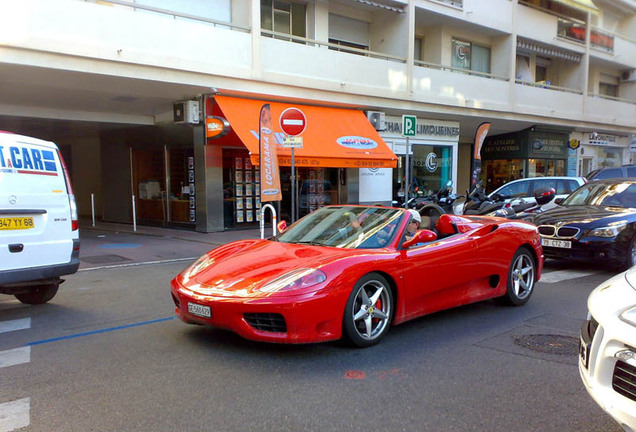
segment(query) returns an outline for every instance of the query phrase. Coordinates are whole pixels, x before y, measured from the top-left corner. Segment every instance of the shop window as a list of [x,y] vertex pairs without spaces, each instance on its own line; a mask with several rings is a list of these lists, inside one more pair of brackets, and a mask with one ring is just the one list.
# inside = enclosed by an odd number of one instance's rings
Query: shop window
[[278,0],[261,0],[261,28],[278,33],[293,35],[300,37],[306,37],[306,7],[304,4]]
[[232,150],[228,149],[223,151],[223,187],[224,223],[226,228],[237,227],[253,224],[260,221],[260,172],[258,167],[252,166],[248,150]]
[[169,187],[169,220],[172,222],[196,222],[195,183],[194,154],[192,149],[181,149],[175,148],[168,151],[168,164],[170,176]]
[[451,146],[439,146],[416,144],[412,146],[412,164],[413,168],[412,177],[413,184],[410,193],[411,196],[419,191],[424,194],[428,194],[437,191],[443,187],[448,180],[452,180],[452,169],[453,163]]
[[452,55],[451,66],[461,69],[471,70],[479,72],[490,73],[490,56],[491,58],[490,48],[469,42],[456,39],[452,39]]

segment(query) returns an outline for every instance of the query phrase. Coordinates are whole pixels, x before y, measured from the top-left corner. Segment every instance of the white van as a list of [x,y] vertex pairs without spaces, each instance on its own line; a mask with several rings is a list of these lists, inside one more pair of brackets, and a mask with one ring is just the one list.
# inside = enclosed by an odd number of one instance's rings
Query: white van
[[79,266],[79,225],[76,205],[68,173],[58,148],[54,143],[6,132],[0,130],[0,293],[13,295],[24,304],[44,304],[54,297],[62,280],[60,276],[75,273]]

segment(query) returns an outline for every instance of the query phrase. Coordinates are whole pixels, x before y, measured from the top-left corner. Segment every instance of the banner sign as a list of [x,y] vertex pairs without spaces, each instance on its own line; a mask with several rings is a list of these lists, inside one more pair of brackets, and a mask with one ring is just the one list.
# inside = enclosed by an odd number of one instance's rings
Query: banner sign
[[484,141],[489,131],[491,124],[490,122],[484,122],[478,126],[475,134],[474,145],[474,150],[472,166],[471,184],[471,188],[475,187],[479,179],[481,172],[481,149]]
[[265,104],[261,107],[259,122],[259,153],[261,196],[261,202],[279,201],[282,199],[276,143],[272,130],[272,124],[270,104]]

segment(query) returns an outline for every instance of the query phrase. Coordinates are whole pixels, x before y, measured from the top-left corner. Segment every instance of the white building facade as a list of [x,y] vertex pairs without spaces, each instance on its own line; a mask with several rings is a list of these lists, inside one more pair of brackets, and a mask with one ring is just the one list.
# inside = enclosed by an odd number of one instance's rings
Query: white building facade
[[468,188],[474,131],[481,122],[491,122],[490,137],[535,137],[538,130],[567,147],[564,159],[539,161],[521,148],[530,144],[519,138],[519,160],[512,165],[504,152],[490,162],[498,181],[507,181],[524,172],[539,175],[581,175],[600,167],[634,162],[636,123],[636,0],[136,0],[24,0],[4,4],[0,28],[0,129],[57,141],[71,170],[80,213],[90,216],[92,194],[98,218],[111,221],[132,222],[134,194],[136,215],[141,223],[182,226],[206,232],[257,224],[259,212],[256,156],[243,133],[252,127],[234,114],[224,138],[207,138],[206,117],[227,118],[257,100],[280,107],[299,106],[317,112],[306,120],[326,133],[337,123],[349,127],[343,134],[362,143],[376,143],[380,154],[357,157],[352,153],[330,154],[318,131],[307,136],[297,170],[299,197],[291,200],[289,155],[282,155],[283,213],[288,212],[292,202],[300,203],[299,214],[330,203],[386,202],[396,197],[401,186],[400,168],[406,160],[403,139],[393,126],[405,114],[417,116],[418,123],[449,127],[454,135],[434,136],[434,128],[414,138],[410,158],[422,183],[452,180],[460,192]]

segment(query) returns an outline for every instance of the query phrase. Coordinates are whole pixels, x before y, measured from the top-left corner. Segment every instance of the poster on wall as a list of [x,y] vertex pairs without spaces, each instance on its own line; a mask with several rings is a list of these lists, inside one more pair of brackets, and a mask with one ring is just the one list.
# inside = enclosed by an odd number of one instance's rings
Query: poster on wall
[[253,212],[251,211],[247,211],[246,214],[246,222],[253,222]]
[[359,197],[360,203],[384,203],[391,202],[392,198],[392,168],[359,168]]
[[243,171],[237,170],[235,173],[235,179],[236,183],[242,183],[243,181]]

